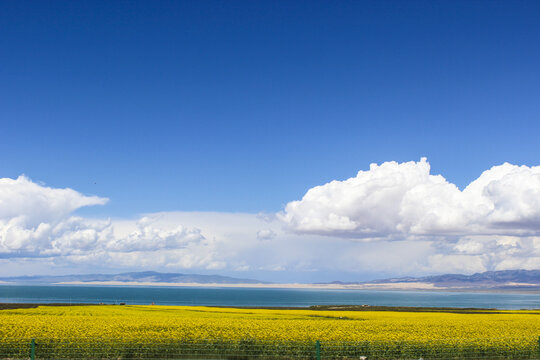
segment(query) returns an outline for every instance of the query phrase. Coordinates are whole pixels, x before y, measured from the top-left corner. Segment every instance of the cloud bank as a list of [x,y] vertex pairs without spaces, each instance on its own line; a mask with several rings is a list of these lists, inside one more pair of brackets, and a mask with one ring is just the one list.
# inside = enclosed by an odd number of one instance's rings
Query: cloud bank
[[483,172],[480,177],[468,185],[463,191],[440,175],[430,175],[430,164],[423,158],[418,162],[372,164],[368,171],[359,171],[355,177],[342,181],[335,181],[309,189],[301,200],[289,202],[279,216],[289,229],[297,233],[379,240],[408,239],[443,236],[450,237],[473,235],[524,236],[534,236],[540,234],[540,167],[517,166],[506,163]]
[[[76,210],[86,206],[106,205],[108,198],[85,195],[71,189],[55,189],[33,182],[26,177],[0,179],[0,275],[10,275],[62,272],[84,272],[130,270],[209,272],[258,278],[260,274],[273,273],[261,279],[275,281],[302,281],[361,280],[369,278],[388,276],[433,274],[450,272],[469,273],[493,270],[540,268],[540,168],[505,164],[488,169],[462,191],[439,175],[432,175],[426,158],[416,162],[399,163],[391,162],[375,165],[345,181],[335,181],[309,189],[301,200],[289,202],[278,214],[256,214],[201,212],[168,212],[149,214],[133,219],[92,219],[73,215]],[[305,274],[299,278],[291,274]]]
[[180,224],[171,229],[161,229],[153,226],[154,219],[144,217],[134,223],[134,229],[129,233],[118,236],[110,220],[87,219],[72,215],[77,209],[87,206],[107,204],[108,199],[95,196],[87,196],[71,189],[55,189],[36,184],[23,175],[16,179],[0,178],[0,256],[5,258],[28,257],[32,258],[45,257],[65,257],[80,261],[91,259],[118,261],[118,257],[133,258],[129,253],[144,252],[171,251],[188,248],[205,240],[198,229],[188,229]]

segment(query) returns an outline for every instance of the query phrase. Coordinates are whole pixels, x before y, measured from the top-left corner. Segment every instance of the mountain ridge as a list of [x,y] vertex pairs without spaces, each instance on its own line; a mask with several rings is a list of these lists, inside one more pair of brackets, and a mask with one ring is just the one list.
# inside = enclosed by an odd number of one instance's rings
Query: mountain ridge
[[389,289],[392,285],[405,284],[423,284],[432,285],[434,289],[438,288],[459,289],[516,289],[521,288],[528,289],[540,289],[540,270],[520,270],[512,270],[490,271],[468,275],[462,274],[446,274],[415,277],[411,276],[381,279],[361,282],[347,282],[335,281],[327,284],[346,285],[383,286]]
[[447,274],[418,277],[412,277],[394,278],[372,281],[380,283],[385,282],[389,283],[394,282],[426,282],[437,283],[456,284],[467,283],[471,284],[478,283],[488,283],[497,284],[503,282],[525,283],[540,284],[540,270],[503,270],[501,271],[490,271],[479,273],[475,273],[471,275],[455,274]]
[[173,283],[224,284],[269,284],[267,282],[251,279],[236,278],[219,275],[186,274],[180,273],[163,273],[152,271],[145,271],[141,272],[128,272],[116,274],[93,274],[71,275],[41,275],[29,276],[7,277],[0,277],[0,281],[9,283],[38,284],[49,284],[79,282],[85,283],[100,282],[120,282]]
[[[340,287],[354,289],[395,289],[399,288],[420,289],[469,289],[473,290],[492,289],[527,289],[540,290],[540,270],[504,270],[502,271],[489,271],[470,275],[460,274],[446,274],[415,277],[399,277],[359,282],[349,282],[337,281],[321,283],[303,284],[296,284],[296,286],[316,286],[325,288]],[[116,284],[120,285],[125,284],[129,285],[144,284],[150,285],[169,284],[208,284],[230,286],[238,285],[257,286],[267,286],[278,287],[280,284],[250,279],[237,278],[219,275],[210,275],[175,273],[164,273],[153,271],[144,271],[140,272],[127,272],[115,274],[47,275],[0,277],[0,283],[7,284],[47,285],[60,284]],[[294,283],[289,286],[294,287]]]

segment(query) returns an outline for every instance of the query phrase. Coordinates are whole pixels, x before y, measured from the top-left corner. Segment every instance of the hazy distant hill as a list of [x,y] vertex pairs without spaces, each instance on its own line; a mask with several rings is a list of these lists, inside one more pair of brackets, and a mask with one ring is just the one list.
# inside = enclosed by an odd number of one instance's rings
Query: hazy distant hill
[[374,282],[381,283],[404,282],[425,282],[443,285],[473,285],[477,284],[490,285],[500,285],[512,283],[517,284],[531,284],[540,285],[540,270],[507,270],[503,271],[491,271],[480,273],[476,273],[472,275],[448,274],[433,276],[420,277],[416,278],[411,277],[387,279],[376,281]]
[[453,274],[419,277],[405,277],[385,279],[363,282],[352,282],[345,283],[336,281],[334,284],[364,284],[368,285],[383,284],[423,283],[432,284],[436,287],[447,288],[489,289],[507,289],[511,288],[536,289],[540,289],[540,270],[506,270],[504,271],[490,271],[471,275]]
[[83,282],[106,281],[135,282],[170,283],[196,283],[203,284],[207,283],[228,284],[263,284],[266,282],[250,279],[243,279],[217,275],[182,274],[180,273],[162,273],[150,271],[144,272],[132,272],[117,274],[97,274],[75,275],[53,276],[34,276],[6,277],[0,278],[0,281],[9,283],[26,284],[51,284],[63,282]]
[[[506,271],[492,271],[470,275],[452,274],[418,277],[405,277],[384,279],[365,282],[347,282],[335,281],[331,283],[318,283],[322,285],[333,284],[351,288],[368,289],[387,288],[404,288],[403,284],[413,284],[415,289],[417,284],[428,284],[427,288],[454,289],[511,289],[540,290],[540,270],[508,270]],[[179,273],[162,273],[151,271],[144,272],[132,272],[117,274],[96,274],[53,276],[34,276],[6,277],[0,278],[0,282],[11,284],[51,284],[71,282],[105,282],[109,281],[122,282],[169,283],[225,284],[268,284],[270,283],[257,280],[236,278],[218,275],[183,274]]]

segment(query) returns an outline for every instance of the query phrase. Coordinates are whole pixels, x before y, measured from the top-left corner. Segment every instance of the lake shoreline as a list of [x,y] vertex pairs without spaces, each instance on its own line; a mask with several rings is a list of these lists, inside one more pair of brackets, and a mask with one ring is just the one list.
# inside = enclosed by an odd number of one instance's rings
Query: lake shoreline
[[158,288],[162,287],[167,288],[195,288],[250,289],[268,289],[311,290],[330,290],[381,291],[442,292],[479,293],[516,294],[540,294],[540,286],[533,286],[528,284],[512,285],[493,287],[470,287],[436,286],[432,283],[412,282],[388,283],[337,284],[331,283],[326,284],[286,283],[231,283],[196,283],[192,282],[186,283],[164,282],[106,281],[72,281],[68,282],[46,283],[37,283],[33,284],[0,282],[0,286],[81,286],[97,287]]
[[60,282],[51,285],[67,285],[82,286],[86,285],[95,286],[115,286],[138,287],[183,287],[206,288],[244,288],[267,289],[292,289],[335,290],[357,290],[380,291],[419,291],[452,292],[497,293],[523,293],[540,294],[540,287],[526,285],[503,287],[464,287],[436,286],[432,283],[412,282],[390,283],[339,284],[310,284],[298,283],[276,284],[261,284],[242,283],[234,284],[212,283],[183,283],[161,282],[134,282],[112,281],[96,281],[88,282],[75,281],[71,282]]
[[84,284],[12,285],[0,284],[0,303],[16,303],[39,304],[45,303],[80,304],[90,303],[95,304],[130,304],[149,305],[153,303],[161,305],[184,306],[250,307],[259,308],[307,308],[311,306],[351,306],[414,307],[500,309],[540,309],[540,293],[529,291],[512,291],[496,289],[477,290],[465,289],[426,289],[422,290],[412,289],[345,289],[327,288],[304,286],[300,288],[290,284],[286,287],[273,283],[273,287],[263,286],[254,287],[250,286],[239,287],[234,284],[212,284],[181,284],[184,286],[166,286],[169,284],[155,283],[151,286],[139,283],[125,284],[112,283]]

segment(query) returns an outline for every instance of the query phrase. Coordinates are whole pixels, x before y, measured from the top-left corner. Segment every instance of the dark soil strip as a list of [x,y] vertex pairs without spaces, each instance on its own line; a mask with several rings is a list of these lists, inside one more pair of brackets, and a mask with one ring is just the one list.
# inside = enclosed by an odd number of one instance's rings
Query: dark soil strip
[[[317,305],[306,307],[264,307],[230,306],[210,306],[208,307],[221,308],[256,309],[285,310],[309,310],[332,311],[386,311],[409,312],[425,312],[448,313],[473,314],[505,314],[498,309],[472,308],[431,307],[403,307],[381,306],[359,305]],[[79,306],[104,305],[104,304],[82,303],[0,303],[0,310],[14,309],[35,308],[39,306]],[[524,310],[524,313],[536,314],[540,314],[534,310]],[[105,304],[106,305],[114,305],[112,304]]]
[[80,303],[42,303],[44,304],[38,303],[0,303],[0,310],[19,309],[32,308],[36,308],[39,306],[81,306],[96,305],[98,304]]

